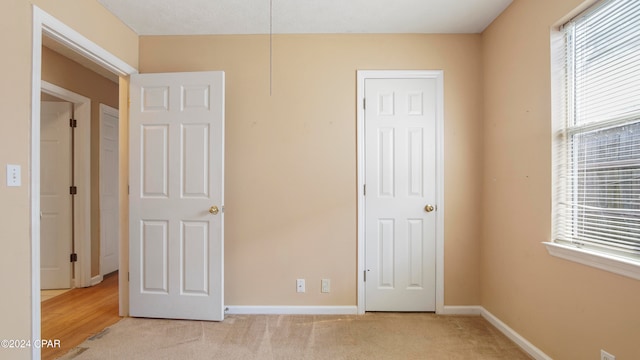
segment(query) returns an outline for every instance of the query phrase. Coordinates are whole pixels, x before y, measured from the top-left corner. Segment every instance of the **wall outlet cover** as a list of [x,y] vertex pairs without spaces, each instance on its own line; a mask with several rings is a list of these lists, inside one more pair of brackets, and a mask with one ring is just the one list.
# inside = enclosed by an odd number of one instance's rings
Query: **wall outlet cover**
[[321,292],[324,293],[329,293],[330,291],[330,279],[322,279],[321,284]]
[[609,353],[604,350],[601,349],[601,360],[615,360],[615,356]]
[[299,293],[304,293],[305,291],[305,280],[303,279],[297,279],[296,282],[296,291]]

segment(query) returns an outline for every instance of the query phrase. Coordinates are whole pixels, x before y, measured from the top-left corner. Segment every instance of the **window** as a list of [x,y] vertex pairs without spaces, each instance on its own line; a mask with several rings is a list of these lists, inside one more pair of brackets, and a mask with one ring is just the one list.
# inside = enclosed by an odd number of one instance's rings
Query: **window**
[[555,181],[554,208],[554,244],[577,249],[592,254],[604,256],[640,266],[640,0],[609,0],[601,1],[563,26],[561,31],[564,40],[563,125],[555,135],[554,164]]

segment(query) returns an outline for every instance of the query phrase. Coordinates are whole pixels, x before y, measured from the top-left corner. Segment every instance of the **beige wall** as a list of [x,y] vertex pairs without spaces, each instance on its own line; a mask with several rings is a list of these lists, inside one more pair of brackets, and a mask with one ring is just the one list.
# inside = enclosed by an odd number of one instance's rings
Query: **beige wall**
[[[356,207],[356,69],[443,69],[445,82],[445,222],[445,304],[450,305],[474,305],[479,303],[479,220],[482,162],[481,48],[479,35],[289,35],[273,37],[273,95],[269,96],[269,44],[267,36],[222,36],[140,37],[140,71],[145,73],[181,71],[222,70],[226,71],[226,106],[225,303],[231,305],[356,305],[357,216]],[[308,291],[303,295],[295,292],[295,278],[306,278]],[[320,294],[320,278],[331,278],[332,292]]]
[[640,313],[638,306],[640,287],[638,281],[550,256],[540,242],[550,240],[551,214],[551,111],[550,28],[582,3],[578,0],[517,0],[483,33],[485,111],[484,116],[484,159],[482,271],[482,305],[554,359],[598,359],[600,349],[604,348],[621,359],[637,359],[640,355],[640,344],[637,339],[640,327]]
[[[4,180],[0,181],[0,220],[2,248],[0,255],[0,286],[3,290],[0,312],[0,339],[29,339],[31,332],[31,265],[29,176],[31,85],[32,4],[34,3],[137,68],[138,37],[95,1],[77,0],[56,1],[52,0],[6,0],[0,6],[0,44],[4,55],[0,59],[0,63],[6,71],[0,86],[0,96],[3,113],[0,123],[0,179],[5,179],[6,164],[19,164],[22,168],[22,187],[8,188]],[[28,350],[2,350],[0,357],[19,359],[31,358]]]
[[[637,281],[549,256],[540,242],[549,240],[551,220],[550,85],[549,28],[582,2],[578,0],[516,0],[483,35],[341,35],[275,36],[274,43],[273,96],[269,97],[268,37],[260,36],[142,37],[138,51],[138,37],[92,0],[6,0],[0,12],[0,43],[5,53],[0,62],[7,70],[0,91],[4,112],[0,127],[0,179],[4,179],[6,163],[22,165],[23,187],[9,188],[0,181],[0,210],[3,250],[0,254],[0,284],[4,289],[0,311],[0,338],[29,338],[31,317],[30,300],[29,162],[31,71],[31,3],[35,3],[135,67],[140,59],[141,72],[223,70],[227,73],[226,303],[236,305],[354,305],[356,301],[356,167],[355,78],[357,69],[443,69],[445,73],[445,176],[446,187],[445,260],[445,305],[482,305],[554,359],[595,359],[602,347],[624,359],[636,358],[640,348],[635,339],[640,319],[637,304],[640,294]],[[332,293],[319,294],[319,278],[332,278]],[[307,278],[307,294],[295,294],[294,278]],[[29,359],[28,351],[16,351],[11,358]]]
[[42,49],[42,79],[66,89],[91,99],[91,154],[90,158],[91,162],[90,176],[91,180],[91,277],[100,275],[100,213],[99,192],[100,130],[100,103],[118,109],[119,85],[75,62],[70,60],[47,48]]

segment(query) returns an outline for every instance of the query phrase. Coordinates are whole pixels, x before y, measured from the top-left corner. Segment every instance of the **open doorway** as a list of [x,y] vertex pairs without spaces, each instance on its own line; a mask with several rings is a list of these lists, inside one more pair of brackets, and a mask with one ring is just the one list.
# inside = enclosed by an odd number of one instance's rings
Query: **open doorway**
[[61,46],[44,37],[42,52],[42,85],[40,147],[41,213],[41,331],[43,337],[60,339],[60,348],[42,348],[41,359],[53,359],[69,351],[86,339],[119,320],[117,271],[119,267],[118,241],[119,235],[118,202],[118,109],[119,89],[118,78],[108,79],[55,50]]
[[[74,134],[71,139],[73,149],[72,176],[68,184],[61,184],[60,192],[67,190],[67,198],[71,199],[71,204],[75,211],[73,219],[75,230],[71,235],[71,253],[66,253],[66,259],[78,260],[73,266],[75,282],[73,287],[85,287],[94,285],[102,281],[102,276],[118,269],[117,244],[104,247],[101,242],[105,237],[110,239],[112,244],[119,234],[118,213],[118,140],[119,77],[109,74],[99,73],[76,57],[69,56],[69,49],[45,36],[43,40],[42,55],[42,89],[44,94],[61,98],[73,104],[73,122],[61,120],[58,133],[64,132]],[[62,171],[63,160],[45,162],[41,148],[41,179],[48,175],[44,170],[52,166],[51,162],[55,162],[55,168]],[[109,253],[105,260],[111,264],[103,269],[102,263],[105,253]],[[41,106],[41,120],[47,115],[46,108]],[[41,128],[41,138],[45,133],[46,128]],[[41,254],[42,261],[47,258],[46,254]],[[105,227],[101,226],[104,220],[108,223]],[[41,278],[43,287],[45,278]],[[42,238],[48,234],[41,233]],[[64,254],[60,254],[62,262]]]
[[[34,80],[32,84],[31,148],[30,175],[30,193],[35,194],[40,194],[40,138],[41,132],[40,125],[40,106],[42,70],[42,49],[43,39],[50,39],[57,43],[69,53],[81,59],[84,65],[98,69],[116,77],[124,77],[137,72],[135,69],[40,9],[34,5],[33,10],[33,27],[32,72]],[[41,284],[40,263],[41,245],[40,215],[41,205],[39,196],[32,196],[31,201],[32,295],[32,338],[37,339],[41,338],[41,305],[40,288]],[[91,269],[88,271],[79,271],[77,279],[84,284],[92,284]],[[41,359],[40,349],[34,347],[31,354],[33,359]],[[124,279],[126,279],[127,263],[120,260],[120,269],[125,271]],[[121,180],[118,192],[120,199],[125,198]],[[126,314],[126,305],[120,300],[120,308],[119,313]],[[83,263],[89,266],[93,263],[99,267],[99,261],[91,262],[91,257]],[[126,252],[120,251],[120,259],[126,259]],[[120,292],[119,298],[125,300],[127,295]],[[80,278],[81,274],[89,274],[89,278]],[[117,276],[122,279],[123,275],[121,270]],[[121,283],[120,288],[127,288]]]

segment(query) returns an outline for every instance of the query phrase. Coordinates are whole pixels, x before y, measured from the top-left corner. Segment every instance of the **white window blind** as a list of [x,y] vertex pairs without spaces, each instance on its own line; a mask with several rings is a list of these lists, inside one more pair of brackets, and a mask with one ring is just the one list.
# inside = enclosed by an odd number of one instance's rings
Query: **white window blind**
[[608,253],[640,261],[640,0],[611,0],[600,2],[563,26],[565,45],[565,72],[564,85],[565,125],[555,141],[556,188],[555,197],[554,242]]

